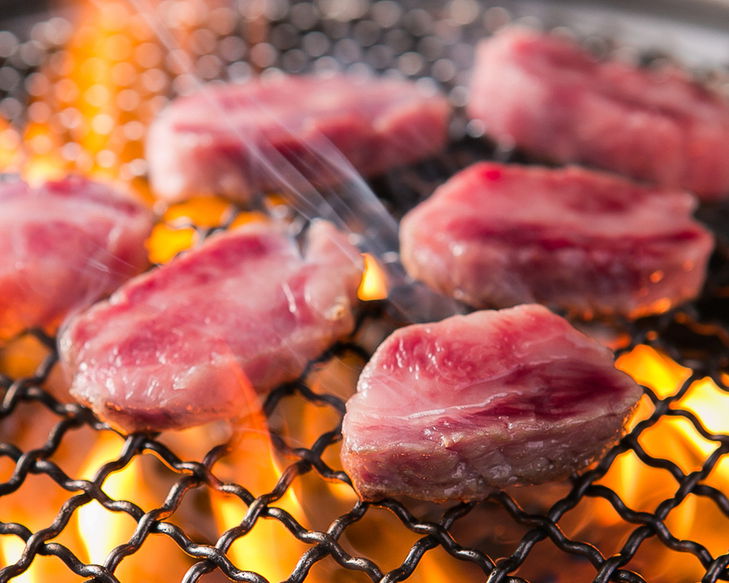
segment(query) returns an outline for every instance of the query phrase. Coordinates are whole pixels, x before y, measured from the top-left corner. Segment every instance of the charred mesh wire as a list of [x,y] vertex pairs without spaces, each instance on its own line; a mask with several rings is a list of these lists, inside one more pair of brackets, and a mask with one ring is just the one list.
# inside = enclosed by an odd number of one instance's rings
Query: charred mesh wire
[[[709,281],[701,298],[681,309],[635,322],[616,323],[629,339],[617,353],[625,353],[641,343],[656,348],[693,371],[676,393],[663,398],[644,387],[655,411],[614,447],[589,472],[572,477],[570,490],[536,511],[521,506],[513,496],[504,492],[492,495],[486,503],[502,510],[506,518],[524,529],[516,542],[507,545],[463,544],[457,535],[458,526],[483,505],[471,503],[441,507],[436,516],[395,500],[355,504],[321,530],[309,530],[277,503],[292,485],[306,475],[351,486],[347,475],[328,464],[322,456],[342,439],[338,425],[323,433],[308,447],[292,442],[285,433],[272,432],[276,449],[291,459],[272,491],[256,496],[243,483],[225,482],[217,476],[213,465],[227,453],[227,445],[216,446],[199,459],[185,460],[155,436],[126,436],[120,457],[100,466],[90,481],[67,475],[53,458],[71,431],[86,426],[100,433],[113,431],[82,406],[60,403],[43,388],[59,364],[54,339],[38,331],[31,332],[48,353],[33,375],[14,378],[0,375],[0,422],[11,421],[23,404],[36,404],[58,418],[42,447],[23,450],[11,441],[0,442],[0,460],[12,465],[11,477],[0,485],[0,501],[23,489],[31,475],[44,475],[70,493],[51,524],[39,530],[0,519],[0,537],[15,537],[26,545],[18,562],[0,567],[0,582],[23,573],[39,556],[52,555],[64,562],[70,572],[100,582],[118,582],[116,572],[124,560],[141,550],[150,535],[165,535],[190,557],[190,566],[182,581],[192,583],[215,569],[231,580],[264,583],[264,577],[232,562],[227,550],[265,519],[278,521],[292,537],[308,545],[287,581],[304,581],[315,564],[328,558],[345,571],[360,571],[373,581],[392,582],[409,579],[426,553],[438,547],[458,561],[471,564],[493,583],[520,582],[519,570],[542,540],[550,540],[567,560],[589,565],[594,581],[646,581],[628,565],[646,540],[655,540],[668,549],[694,556],[703,566],[705,583],[729,579],[729,554],[712,554],[700,540],[684,540],[674,535],[666,522],[667,515],[691,494],[711,501],[722,515],[729,517],[729,494],[703,482],[729,451],[729,434],[713,434],[693,412],[677,405],[697,380],[709,377],[724,392],[729,361],[729,321],[725,291],[729,283],[729,245],[720,233],[728,233],[727,206],[702,207],[700,215],[719,235],[719,246],[712,259]],[[230,77],[256,66],[298,72],[335,67],[355,68],[362,62],[381,72],[396,71],[411,78],[430,77],[443,86],[457,108],[465,102],[464,82],[473,39],[481,35],[484,23],[495,28],[510,18],[502,8],[481,7],[456,27],[447,27],[435,13],[413,5],[409,10],[392,2],[351,3],[357,9],[350,19],[328,18],[309,2],[272,3],[267,15],[270,26],[251,63],[240,50],[223,63]],[[478,138],[479,129],[458,115],[454,122],[449,150],[436,159],[396,170],[370,184],[397,216],[428,195],[440,180],[472,161],[486,157],[525,161],[516,153],[497,150]],[[108,511],[127,514],[138,526],[128,542],[116,547],[101,565],[84,563],[72,549],[53,540],[68,527],[78,509],[95,500]],[[45,38],[40,32],[28,45],[6,37],[0,40],[0,52],[7,53],[0,69],[3,96],[0,107],[7,118],[22,122],[30,78],[44,59],[62,49],[62,39]],[[644,465],[668,471],[677,483],[674,495],[662,501],[652,513],[634,510],[613,490],[599,483],[619,455],[631,450]],[[403,533],[414,533],[418,537],[398,567],[386,568],[370,558],[352,553],[342,541],[350,529],[378,508],[390,513]],[[145,453],[155,455],[176,476],[162,505],[146,512],[132,500],[110,498],[104,491],[107,477]],[[715,445],[697,470],[685,473],[674,460],[651,456],[638,442],[641,434],[667,416],[685,418],[704,439]],[[199,489],[224,493],[239,498],[248,508],[236,526],[218,534],[214,540],[201,540],[191,525],[180,524],[175,515],[187,496]],[[567,537],[559,521],[588,497],[604,499],[619,516],[626,540],[617,551],[607,552],[585,539]],[[318,408],[334,411],[340,420],[345,408],[341,396],[319,392],[306,382],[308,370],[297,380],[277,388],[264,403],[269,418],[279,413],[283,399],[295,394]],[[367,359],[367,350],[352,339],[335,345],[309,366],[309,370],[348,354]],[[359,317],[358,330],[373,322],[399,317],[385,302],[365,302]],[[556,573],[545,566],[545,574],[529,580],[540,583],[557,580]],[[220,228],[233,221],[239,211],[233,210]],[[203,237],[215,229],[198,228]],[[221,40],[237,38],[234,31]]]

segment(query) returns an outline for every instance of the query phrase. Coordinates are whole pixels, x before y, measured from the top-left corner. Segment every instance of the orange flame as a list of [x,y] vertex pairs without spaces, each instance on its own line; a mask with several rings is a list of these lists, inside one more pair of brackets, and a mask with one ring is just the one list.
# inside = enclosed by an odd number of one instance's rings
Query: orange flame
[[388,283],[386,274],[381,264],[370,253],[363,253],[364,263],[364,272],[363,277],[357,292],[359,299],[365,301],[386,299],[388,296]]
[[[113,500],[130,500],[146,512],[161,506],[171,484],[179,477],[173,473],[166,475],[158,459],[151,454],[136,455],[128,465],[106,477],[101,487],[102,491]],[[126,512],[109,510],[95,500],[79,508],[74,516],[74,524],[88,563],[103,564],[114,548],[128,542],[137,528],[137,521]],[[114,574],[122,581],[143,581],[180,580],[190,564],[185,554],[167,537],[149,536],[139,551],[127,556],[119,565]],[[83,479],[91,480],[104,464],[119,457],[124,443],[118,436],[109,432],[104,432],[95,438],[93,447],[80,474]],[[181,514],[187,522],[201,528],[205,518],[179,508],[170,520]]]
[[[25,547],[25,543],[19,538],[12,536],[2,536],[0,539],[0,564],[5,565],[16,563],[19,559]],[[42,583],[42,579],[38,572],[41,569],[36,565],[32,565],[27,571],[13,579],[13,583]]]
[[[47,527],[53,523],[60,508],[72,494],[57,484],[53,479],[42,473],[31,473],[24,478],[21,489],[3,497],[0,506],[3,521],[21,523],[34,532]],[[58,422],[58,417],[44,406],[37,403],[30,402],[19,404],[11,417],[0,422],[0,441],[9,441],[24,451],[30,451],[41,447],[47,441],[49,433]],[[28,583],[44,583],[48,581],[69,581],[69,570],[56,556],[36,555],[26,571],[12,580]],[[88,443],[88,434],[82,429],[66,434],[63,442],[53,456],[53,460],[69,475],[74,475],[81,462],[83,444]],[[13,535],[1,535],[0,540],[0,567],[16,563],[26,545],[21,539]],[[64,529],[53,541],[74,550],[80,545],[74,529]],[[5,457],[0,463],[0,480],[8,480],[15,469],[15,464]]]
[[[192,225],[199,227],[216,227],[224,223],[229,216],[234,210],[230,202],[218,197],[205,196],[192,198],[181,203],[171,205],[165,211],[160,222],[156,225],[147,241],[148,252],[150,260],[154,263],[165,263],[171,260],[179,253],[195,245],[198,241],[198,236]],[[230,224],[229,228],[233,229],[251,222],[257,222],[269,220],[264,213],[252,212],[239,212],[235,218]]]
[[[127,541],[135,531],[136,523],[127,513],[117,513],[108,511],[97,502],[93,501],[79,508],[76,514],[77,527],[87,554],[88,563],[103,564],[106,557],[113,548]],[[103,464],[119,456],[123,442],[114,434],[105,431],[98,438],[81,473],[81,479],[93,480],[94,475]],[[102,489],[110,497],[118,501],[135,497],[135,503],[139,503],[135,494],[135,484],[142,482],[138,466],[129,464],[122,470],[108,477],[105,481]]]
[[[227,553],[232,562],[240,569],[257,572],[271,581],[281,581],[287,579],[301,555],[307,547],[293,537],[278,520],[259,517],[250,531],[233,543]],[[215,470],[222,478],[238,483],[243,483],[255,497],[273,490],[282,474],[276,460],[276,456],[264,415],[258,414],[251,417],[245,430],[241,430],[231,453],[217,463]],[[213,511],[220,533],[243,522],[248,509],[238,497],[213,490],[211,494]],[[283,496],[271,505],[287,511],[306,527],[306,522],[301,505],[293,491],[290,487]]]
[[23,137],[27,157],[23,170],[25,177],[32,182],[58,177],[68,172],[76,172],[96,178],[134,183],[138,190],[144,192],[147,186],[138,178],[144,175],[143,146],[146,127],[165,102],[168,80],[160,67],[165,54],[143,15],[134,11],[130,3],[117,0],[91,1],[83,3],[74,24],[74,34],[64,50],[42,67],[39,74],[50,89],[38,93],[29,107],[29,118]]
[[[609,471],[599,482],[615,491],[630,509],[653,513],[663,501],[675,496],[679,485],[667,470],[648,466],[631,450],[617,457]],[[641,431],[638,442],[645,452],[653,457],[671,460],[686,474],[700,470],[707,457],[718,447],[718,443],[706,439],[698,433],[691,422],[680,416],[663,415],[658,422]],[[698,496],[689,495],[670,513],[664,522],[675,537],[699,540],[716,555],[727,551],[724,533],[728,525],[720,509],[711,502]],[[617,366],[629,374],[638,382],[648,387],[661,399],[675,396],[692,372],[649,346],[639,346],[618,359]],[[726,434],[729,430],[729,419],[723,413],[729,404],[729,394],[720,390],[709,378],[692,383],[683,398],[671,404],[671,408],[693,411],[710,431]],[[699,562],[654,543],[646,545],[646,551],[638,553],[631,564],[650,579],[663,580],[670,576],[670,580],[698,580],[705,570]],[[614,528],[624,523],[611,506],[594,502],[589,514],[583,511],[578,529],[587,533],[607,529],[611,537],[616,537]],[[713,480],[715,487],[725,491],[729,486],[729,463],[721,462],[706,481]],[[629,430],[652,415],[654,408],[648,397],[643,397],[629,425]]]

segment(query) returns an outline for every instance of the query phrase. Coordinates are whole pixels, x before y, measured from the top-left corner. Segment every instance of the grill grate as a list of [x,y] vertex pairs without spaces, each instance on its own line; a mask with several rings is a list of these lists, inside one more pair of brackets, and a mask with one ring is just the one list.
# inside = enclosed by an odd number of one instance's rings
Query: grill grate
[[[728,402],[729,329],[726,289],[729,284],[729,245],[721,239],[703,297],[684,308],[636,322],[611,322],[610,333],[623,338],[616,354],[628,354],[641,344],[655,348],[689,370],[684,381],[666,389],[644,386],[648,413],[594,468],[555,490],[501,492],[482,502],[443,507],[387,500],[372,504],[354,501],[348,477],[338,467],[339,428],[346,395],[319,380],[327,366],[343,361],[356,369],[369,355],[368,330],[395,326],[400,316],[382,301],[364,302],[357,331],[349,341],[337,344],[310,365],[300,379],[276,389],[264,405],[281,476],[261,491],[244,472],[230,479],[223,463],[235,450],[229,442],[193,456],[167,436],[134,435],[118,439],[120,453],[95,465],[92,479],[83,479],[80,468],[68,474],[63,455],[90,434],[96,439],[117,434],[82,407],[57,401],[48,390],[58,372],[55,340],[38,331],[30,332],[35,354],[44,353],[36,370],[0,375],[0,469],[7,478],[0,486],[0,503],[10,503],[41,475],[68,493],[41,526],[6,521],[5,510],[0,517],[0,552],[9,538],[26,545],[20,557],[0,564],[0,582],[14,578],[45,556],[53,556],[68,577],[107,582],[125,581],[119,573],[158,538],[167,541],[184,559],[182,582],[223,579],[261,583],[267,579],[234,560],[233,545],[261,530],[268,521],[280,525],[278,541],[265,549],[275,563],[278,548],[296,540],[303,544],[287,581],[412,581],[478,580],[543,583],[566,580],[631,581],[679,580],[652,565],[674,550],[682,561],[696,560],[705,582],[729,580],[729,552],[703,536],[685,537],[672,519],[688,499],[707,502],[725,529],[729,515],[729,477],[719,487],[713,477],[729,459],[728,425],[718,432],[711,420],[699,418],[687,399],[700,390],[707,377],[714,381],[724,407]],[[163,105],[167,91],[184,92],[199,78],[244,78],[256,69],[299,72],[343,67],[356,70],[364,65],[386,73],[433,79],[443,86],[457,108],[463,105],[471,45],[483,26],[493,30],[511,18],[505,9],[462,0],[447,3],[323,2],[260,2],[252,13],[248,3],[192,3],[169,30],[182,35],[194,73],[179,71],[179,59],[160,60],[156,107]],[[16,68],[18,82],[6,87],[0,109],[20,128],[45,121],[64,144],[62,165],[85,171],[108,167],[106,149],[90,150],[71,114],[48,118],[43,107],[18,108],[15,104],[40,103],[38,87],[57,84],[64,67],[38,68],[44,62],[57,62],[68,49],[53,27],[43,25],[35,29],[33,60]],[[457,115],[452,128],[453,139],[447,152],[436,160],[397,170],[370,183],[396,216],[428,195],[445,176],[481,157],[521,161],[517,153],[497,150],[478,138],[479,129]],[[134,523],[134,533],[99,564],[89,564],[85,553],[68,537],[82,508],[99,503],[110,514],[126,516]],[[654,468],[676,484],[671,493],[648,509],[605,480],[625,456],[637,456],[640,469]],[[688,464],[682,459],[653,455],[643,438],[666,419],[682,419],[705,441],[701,454]],[[137,485],[129,496],[110,496],[113,474],[151,456],[167,478],[148,486],[163,491],[163,500],[147,506],[135,497],[144,489]],[[217,495],[240,501],[241,510],[232,529],[210,528],[196,520]],[[291,402],[315,410],[315,427],[325,427],[307,447],[296,434]],[[144,181],[144,163],[133,143],[112,167],[125,179]],[[392,540],[407,539],[395,561],[364,543],[360,534],[385,536],[385,521]],[[726,206],[702,207],[701,216],[719,233],[729,233]],[[232,223],[246,211],[229,208],[222,224],[194,227],[200,239]],[[48,429],[37,443],[23,439],[29,420],[48,419]],[[125,122],[106,136],[111,144],[122,131],[128,143],[138,120],[129,121],[127,111],[116,120]],[[316,513],[290,513],[283,501],[293,492]],[[613,509],[610,523],[590,522],[589,515],[601,504]],[[447,572],[438,580],[428,556],[437,554]],[[172,3],[161,3],[156,11],[128,18],[160,18]],[[327,483],[348,491],[344,503],[333,499]],[[185,231],[192,225],[173,220],[166,227]],[[21,60],[20,41],[7,50]],[[575,524],[574,515],[582,513],[587,529]],[[4,367],[11,359],[7,347],[0,354]],[[242,18],[245,25],[239,30],[228,23]],[[39,506],[38,500],[28,499],[25,508]],[[330,518],[324,510],[343,507]],[[720,85],[723,72],[713,77]],[[140,88],[138,98],[151,90]]]

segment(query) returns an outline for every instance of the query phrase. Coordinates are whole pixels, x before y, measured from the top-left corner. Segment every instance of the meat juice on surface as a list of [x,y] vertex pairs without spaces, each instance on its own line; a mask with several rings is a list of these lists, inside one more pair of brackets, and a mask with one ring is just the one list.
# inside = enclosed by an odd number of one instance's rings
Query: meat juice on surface
[[691,216],[697,202],[690,193],[640,185],[613,175],[570,166],[558,169],[484,162],[470,167],[453,176],[430,197],[405,216],[400,230],[402,260],[409,273],[437,290],[475,307],[503,307],[535,301],[583,316],[619,314],[631,317],[660,312],[697,296],[703,287],[708,260],[714,244],[713,235]]
[[308,362],[354,328],[353,308],[362,271],[361,254],[328,222],[316,221],[310,226],[305,250],[302,254],[294,240],[275,222],[251,224],[223,234],[217,234],[170,263],[132,280],[115,294],[72,321],[63,332],[59,343],[62,363],[72,380],[71,394],[109,422],[128,431],[182,428],[220,419],[239,419],[260,408],[259,395],[302,373]]
[[357,392],[349,401],[343,424],[342,461],[360,495],[368,500],[401,495],[432,501],[483,499],[494,490],[513,485],[536,484],[568,476],[598,458],[620,435],[628,415],[641,396],[641,389],[630,377],[614,368],[612,351],[573,328],[567,321],[539,305],[523,305],[498,311],[482,311],[429,324],[412,325],[396,331],[381,344],[359,378]]

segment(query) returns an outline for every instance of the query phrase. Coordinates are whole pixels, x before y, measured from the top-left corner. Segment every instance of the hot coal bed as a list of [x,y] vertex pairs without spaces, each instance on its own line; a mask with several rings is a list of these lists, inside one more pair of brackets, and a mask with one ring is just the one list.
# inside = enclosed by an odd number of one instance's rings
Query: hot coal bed
[[[729,523],[728,422],[720,427],[698,414],[690,398],[711,383],[719,406],[729,404],[729,240],[729,206],[718,204],[700,208],[698,217],[712,228],[718,241],[703,294],[696,301],[659,316],[633,321],[608,321],[590,325],[612,339],[618,356],[630,356],[641,350],[667,362],[676,385],[665,389],[643,380],[647,413],[596,465],[567,483],[522,494],[519,490],[495,493],[484,502],[441,506],[391,500],[359,502],[336,457],[346,393],[323,390],[319,375],[346,362],[351,373],[368,358],[375,335],[418,317],[397,307],[417,305],[422,299],[398,278],[396,247],[383,231],[381,257],[393,275],[390,299],[363,301],[355,333],[314,360],[302,377],[271,392],[264,409],[273,447],[275,478],[263,490],[252,473],[239,468],[233,480],[218,464],[232,453],[225,441],[191,457],[186,444],[162,436],[119,436],[116,455],[99,458],[94,467],[76,475],[66,474],[64,456],[85,456],[83,449],[117,434],[83,407],[58,401],[45,389],[58,373],[55,339],[33,330],[21,341],[40,366],[28,371],[29,356],[3,349],[2,366],[17,373],[0,375],[1,470],[0,505],[0,582],[29,576],[35,564],[51,562],[60,580],[143,581],[145,575],[123,578],[124,567],[161,539],[167,550],[144,560],[166,562],[173,551],[179,555],[163,580],[264,582],[271,572],[259,573],[236,561],[234,546],[257,537],[256,554],[267,554],[269,565],[289,561],[281,578],[290,581],[442,581],[465,580],[499,582],[729,580]],[[482,158],[531,163],[523,154],[490,146],[462,113],[474,41],[523,13],[520,3],[506,9],[465,0],[447,3],[391,2],[260,2],[254,14],[243,5],[189,3],[192,16],[169,24],[169,3],[108,3],[147,12],[141,20],[188,28],[190,43],[185,48],[193,69],[182,73],[171,59],[154,67],[165,78],[157,92],[172,95],[197,79],[242,78],[257,70],[280,69],[292,72],[363,68],[437,82],[457,109],[447,150],[435,159],[396,169],[367,183],[397,219],[456,171]],[[18,34],[0,33],[2,112],[18,132],[32,124],[49,124],[51,140],[68,138],[69,126],[44,118],[43,99],[62,79],[63,69],[45,66],[68,57],[75,19],[84,15],[45,20]],[[121,516],[131,524],[130,535],[94,563],[67,536],[98,538],[98,531],[83,532],[82,509],[100,505],[102,515]],[[371,209],[348,188],[332,189],[323,202],[290,211],[305,228],[307,215],[338,216],[365,240]],[[699,456],[655,455],[643,437],[668,420],[681,420],[703,443]],[[67,494],[43,521],[9,521],[5,512],[28,492],[27,508],[41,507],[35,496],[52,488]],[[216,221],[199,224],[166,218],[169,231],[196,231],[200,239],[237,221],[250,210],[228,206]],[[157,474],[115,495],[112,480],[143,458],[157,460]],[[221,497],[239,503],[233,520],[215,529],[205,525]],[[677,527],[674,518],[690,501],[711,523],[703,528]],[[16,440],[11,428],[28,426],[28,418],[48,425],[36,442]],[[130,182],[144,183],[144,160],[131,156],[120,168]],[[597,51],[627,50],[603,37],[587,36],[584,41]],[[645,480],[645,472],[654,472],[663,482],[617,488],[614,474],[625,482]],[[715,85],[727,85],[727,72],[714,67],[699,72]],[[272,204],[262,194],[258,212],[278,213],[290,207]],[[152,505],[142,501],[148,488],[164,491]],[[65,145],[66,162],[72,162],[83,145]],[[294,418],[305,409],[315,436]],[[634,51],[648,64],[667,55]],[[656,489],[668,493],[643,505],[640,499]],[[275,524],[275,536],[260,543],[260,531]],[[139,141],[131,126],[127,125],[126,142]],[[674,568],[683,561],[695,566],[687,571]],[[572,22],[541,22],[545,25],[566,26]],[[9,560],[10,539],[18,552]],[[302,513],[292,511],[291,496]],[[598,509],[611,518],[595,518]],[[386,546],[399,548],[388,556]]]

